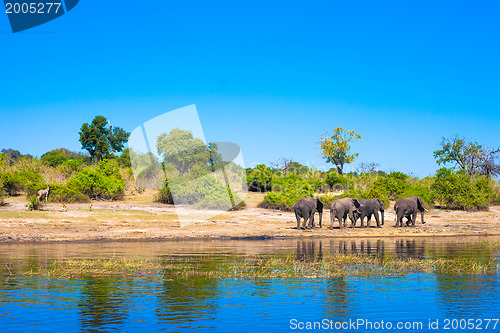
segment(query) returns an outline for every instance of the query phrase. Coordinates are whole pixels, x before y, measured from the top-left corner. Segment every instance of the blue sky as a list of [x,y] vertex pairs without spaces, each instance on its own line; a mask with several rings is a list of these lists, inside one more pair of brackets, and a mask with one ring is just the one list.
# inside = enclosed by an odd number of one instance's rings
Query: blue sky
[[80,126],[97,115],[104,115],[115,125],[130,131],[146,121],[167,111],[195,103],[207,139],[211,141],[230,141],[240,144],[247,166],[271,162],[284,157],[321,168],[327,166],[319,155],[319,134],[339,126],[356,131],[363,138],[352,145],[359,156],[353,167],[360,162],[379,162],[383,171],[398,170],[424,176],[434,173],[437,167],[432,156],[442,138],[459,134],[487,146],[500,146],[498,131],[500,127],[500,26],[498,1],[316,1],[153,1],[149,2],[81,0],[77,7],[58,19],[28,31],[12,34],[6,14],[0,13],[1,64],[0,97],[0,148],[12,148],[38,156],[49,150],[61,147],[79,151],[78,133]]

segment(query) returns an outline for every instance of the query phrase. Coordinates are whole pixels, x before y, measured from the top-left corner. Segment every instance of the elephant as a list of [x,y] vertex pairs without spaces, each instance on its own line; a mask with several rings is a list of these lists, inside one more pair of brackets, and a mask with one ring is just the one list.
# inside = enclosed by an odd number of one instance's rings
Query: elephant
[[338,199],[333,202],[330,209],[330,216],[331,220],[330,229],[333,229],[333,225],[336,217],[339,221],[339,229],[342,229],[346,227],[346,220],[348,214],[351,221],[351,225],[354,226],[355,221],[355,217],[354,215],[357,210],[360,206],[360,202],[354,198],[341,198],[343,199]]
[[403,217],[407,217],[406,225],[408,226],[415,227],[416,218],[419,211],[421,212],[421,218],[422,224],[425,224],[424,217],[424,210],[427,211],[424,206],[422,199],[419,197],[412,196],[412,197],[398,199],[394,205],[394,209],[396,213],[396,227],[403,227]]
[[[360,206],[358,209],[358,213],[355,217],[354,226],[356,223],[357,218],[359,215],[361,222],[361,228],[364,228],[364,218],[367,217],[367,227],[370,227],[371,218],[373,214],[377,223],[377,228],[380,228],[384,223],[384,205],[381,199],[376,198],[374,199],[359,199]],[[380,225],[379,216],[380,211],[382,223]]]
[[[302,198],[296,201],[294,206],[294,210],[297,221],[297,229],[300,229],[300,219],[304,217],[304,222],[301,229],[310,229],[315,227],[314,220],[314,215],[316,211],[319,213],[319,228],[323,227],[322,226],[323,204],[319,198]],[[306,225],[309,219],[309,223],[306,227]]]

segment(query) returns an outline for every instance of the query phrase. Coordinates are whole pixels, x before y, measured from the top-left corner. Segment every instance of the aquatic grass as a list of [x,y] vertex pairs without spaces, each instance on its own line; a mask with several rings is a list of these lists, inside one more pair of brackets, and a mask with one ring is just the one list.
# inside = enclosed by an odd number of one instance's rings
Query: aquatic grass
[[163,260],[157,259],[128,259],[124,258],[104,259],[85,259],[77,260],[73,259],[55,260],[43,265],[34,265],[26,275],[62,278],[131,277],[143,277],[167,279],[183,279],[204,278],[208,279],[251,278],[281,279],[286,278],[323,278],[346,277],[387,276],[402,276],[413,273],[425,273],[455,275],[498,274],[499,266],[496,260],[485,262],[461,258],[429,258],[423,259],[388,257],[377,257],[362,255],[334,254],[325,256],[318,260],[312,261],[305,261],[297,260],[294,255],[268,256],[257,256],[246,258],[227,258],[223,260],[217,260],[209,256],[192,258]]

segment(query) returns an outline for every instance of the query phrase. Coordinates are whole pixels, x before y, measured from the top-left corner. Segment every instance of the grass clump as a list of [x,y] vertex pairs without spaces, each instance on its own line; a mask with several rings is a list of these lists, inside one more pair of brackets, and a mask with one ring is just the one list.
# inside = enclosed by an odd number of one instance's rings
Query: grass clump
[[425,273],[458,275],[463,274],[486,274],[498,271],[498,261],[483,262],[472,259],[452,258],[421,259],[389,257],[377,257],[362,255],[337,254],[325,256],[318,260],[312,261],[305,261],[297,260],[294,255],[274,256],[256,256],[250,259],[218,260],[221,258],[197,258],[180,260],[162,261],[155,259],[92,259],[78,260],[70,259],[53,261],[44,266],[33,266],[27,275],[67,278],[142,276],[151,276],[155,277],[172,276],[188,278],[201,277],[212,279],[241,278],[274,278],[278,279],[295,278],[322,278],[345,277],[388,276],[402,276],[412,273]]

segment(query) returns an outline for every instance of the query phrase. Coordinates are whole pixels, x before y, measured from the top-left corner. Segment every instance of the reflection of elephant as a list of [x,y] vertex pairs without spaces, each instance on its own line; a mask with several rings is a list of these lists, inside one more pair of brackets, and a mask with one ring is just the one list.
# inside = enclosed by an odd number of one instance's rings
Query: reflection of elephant
[[[314,222],[314,215],[316,211],[319,212],[319,227],[321,228],[322,224],[323,204],[320,199],[316,198],[302,198],[296,201],[294,206],[294,210],[297,221],[297,229],[300,229],[300,219],[304,217],[304,222],[301,229],[310,229],[315,227]],[[306,226],[308,220],[309,220],[309,224]]]
[[396,215],[396,227],[403,227],[403,217],[407,218],[406,225],[409,226],[415,227],[416,216],[419,210],[421,212],[421,216],[422,224],[425,224],[424,217],[424,212],[425,208],[422,199],[419,197],[402,198],[396,201],[394,208]]
[[338,199],[333,202],[330,209],[330,216],[331,220],[330,229],[333,229],[333,225],[336,217],[339,221],[339,229],[342,229],[346,227],[346,220],[348,214],[351,221],[352,226],[354,226],[355,220],[354,213],[360,206],[359,200],[352,198],[341,198],[343,199]]
[[[360,207],[358,208],[360,220],[361,220],[361,228],[364,228],[364,217],[367,217],[367,227],[370,227],[371,218],[373,214],[377,223],[377,228],[380,228],[384,223],[384,206],[382,200],[378,199],[359,199]],[[379,216],[379,211],[381,215],[382,222],[380,225]],[[357,221],[357,215],[356,218]]]

